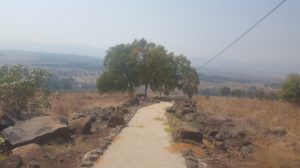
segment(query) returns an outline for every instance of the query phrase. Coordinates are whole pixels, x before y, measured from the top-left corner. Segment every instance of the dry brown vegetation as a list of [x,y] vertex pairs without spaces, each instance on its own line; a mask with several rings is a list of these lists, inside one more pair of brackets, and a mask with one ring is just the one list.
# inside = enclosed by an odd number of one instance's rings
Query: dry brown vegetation
[[51,104],[51,108],[45,111],[47,113],[51,115],[57,116],[58,115],[63,115],[67,117],[71,114],[75,112],[78,112],[97,107],[101,107],[116,106],[121,104],[128,100],[129,98],[128,94],[124,93],[116,93],[104,94],[100,94],[96,92],[74,92],[70,93],[54,93],[50,96],[49,100]]
[[[261,101],[256,99],[224,97],[209,97],[197,96],[193,99],[198,103],[198,108],[212,115],[216,115],[239,120],[250,126],[251,134],[254,144],[258,146],[258,149],[255,153],[255,160],[261,167],[270,168],[295,168],[300,166],[300,107],[289,103],[274,101]],[[279,139],[267,136],[266,132],[275,127],[282,127],[286,129],[288,133],[287,135]]]

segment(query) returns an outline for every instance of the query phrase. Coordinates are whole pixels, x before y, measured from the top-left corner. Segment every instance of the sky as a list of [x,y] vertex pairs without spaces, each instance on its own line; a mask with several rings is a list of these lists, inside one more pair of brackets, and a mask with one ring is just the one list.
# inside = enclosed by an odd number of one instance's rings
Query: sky
[[[199,66],[222,49],[257,21],[282,0],[184,0],[153,0],[149,1],[135,0],[51,0],[0,0],[0,49],[28,50],[88,55],[103,57],[108,48],[120,43],[129,43],[134,39],[144,38],[149,41],[164,45],[168,50],[178,54],[182,54],[190,58],[195,66]],[[238,43],[208,66],[215,67],[225,65],[230,68],[236,66],[254,68],[264,67],[268,71],[293,71],[300,72],[300,0],[288,0],[280,8]]]

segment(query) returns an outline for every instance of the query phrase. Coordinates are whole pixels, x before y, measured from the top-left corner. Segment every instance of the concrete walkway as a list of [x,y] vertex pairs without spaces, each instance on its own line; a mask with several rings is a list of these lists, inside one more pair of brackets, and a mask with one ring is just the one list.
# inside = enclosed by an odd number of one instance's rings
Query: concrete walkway
[[164,113],[166,108],[171,106],[171,103],[162,102],[141,109],[137,112],[130,122],[128,127],[123,129],[122,131],[113,143],[109,147],[105,152],[103,156],[95,163],[94,168],[186,168],[184,158],[178,153],[172,153],[167,150],[167,147],[171,145],[171,135],[165,131],[164,121],[166,120]]

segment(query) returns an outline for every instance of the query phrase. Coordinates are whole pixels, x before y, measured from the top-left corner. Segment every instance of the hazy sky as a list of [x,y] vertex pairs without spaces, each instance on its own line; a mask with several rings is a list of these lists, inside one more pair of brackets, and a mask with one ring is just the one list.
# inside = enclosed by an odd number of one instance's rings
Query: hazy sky
[[[169,50],[179,54],[183,54],[191,58],[199,58],[199,62],[193,64],[200,64],[208,58],[214,55],[230,42],[252,25],[282,0],[153,0],[149,1],[137,0],[31,0],[0,0],[0,49],[26,49],[54,51],[71,52],[80,54],[103,55],[100,51],[104,51],[109,47],[119,43],[130,42],[134,39],[143,37],[150,41],[164,45]],[[227,52],[219,60],[226,59],[250,62],[259,62],[276,66],[290,66],[300,67],[300,0],[287,0],[287,2],[261,24]]]

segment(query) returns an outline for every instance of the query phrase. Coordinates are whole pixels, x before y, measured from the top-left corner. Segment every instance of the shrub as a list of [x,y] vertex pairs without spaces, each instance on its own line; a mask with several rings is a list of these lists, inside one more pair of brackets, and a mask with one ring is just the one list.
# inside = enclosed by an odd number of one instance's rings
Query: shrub
[[49,106],[47,99],[49,92],[45,88],[45,82],[50,74],[47,71],[39,69],[33,69],[31,70],[23,66],[19,65],[14,65],[10,66],[4,65],[6,66],[0,66],[0,106],[2,111],[12,116],[17,118],[21,118],[21,112],[32,112],[40,108]]
[[282,84],[281,86],[280,97],[283,100],[296,103],[300,103],[300,75],[298,74],[290,74]]

